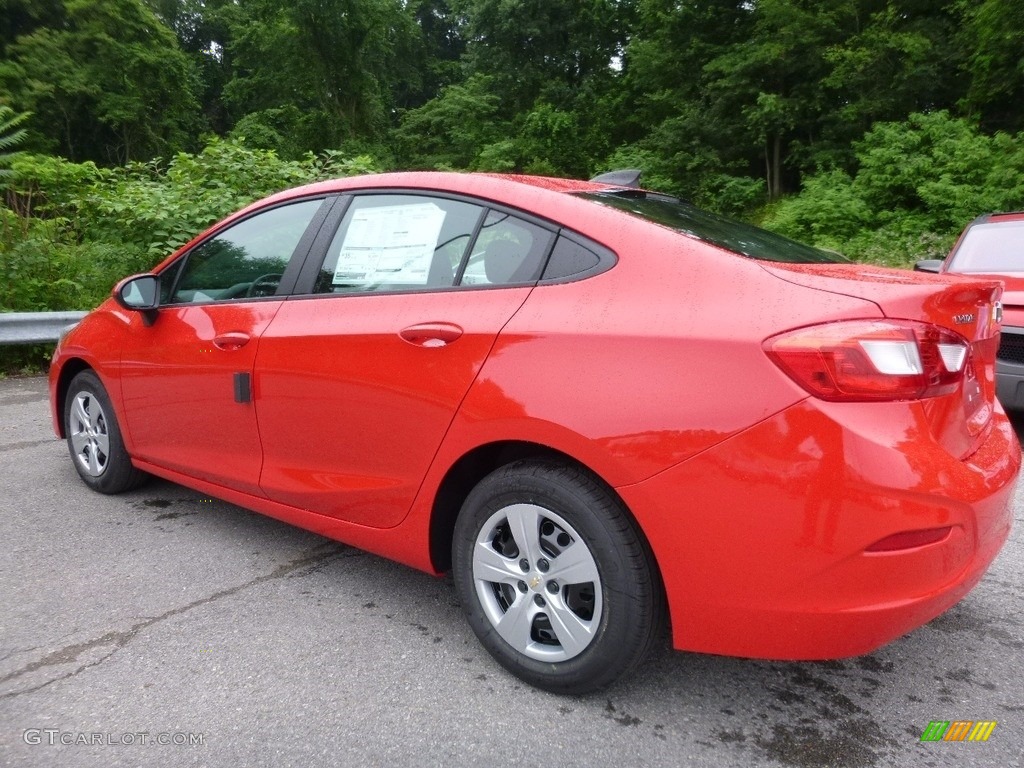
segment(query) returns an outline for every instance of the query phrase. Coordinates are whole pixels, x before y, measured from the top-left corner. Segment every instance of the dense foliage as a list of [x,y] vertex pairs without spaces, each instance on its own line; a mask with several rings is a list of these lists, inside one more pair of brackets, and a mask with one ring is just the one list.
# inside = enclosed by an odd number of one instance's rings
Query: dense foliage
[[1010,0],[291,0],[0,0],[0,184],[8,186],[0,212],[0,309],[84,308],[98,302],[118,274],[146,268],[211,222],[261,194],[312,179],[376,168],[438,168],[513,171],[583,177],[616,167],[641,167],[647,184],[857,258],[894,264],[943,253],[964,223],[985,210],[1024,208],[1024,4]]
[[334,153],[290,161],[281,159],[272,151],[247,149],[238,141],[213,140],[199,155],[178,153],[165,164],[155,161],[104,168],[90,161],[78,164],[54,157],[24,154],[11,162],[7,208],[0,208],[0,262],[8,279],[0,283],[0,307],[25,311],[90,307],[102,300],[117,277],[149,268],[217,220],[255,200],[281,189],[323,179],[376,170],[368,157],[345,159]]

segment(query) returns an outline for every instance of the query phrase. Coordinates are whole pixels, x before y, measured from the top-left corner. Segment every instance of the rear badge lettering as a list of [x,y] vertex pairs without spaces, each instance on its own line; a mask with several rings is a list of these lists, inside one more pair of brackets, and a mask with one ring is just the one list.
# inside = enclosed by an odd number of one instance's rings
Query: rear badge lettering
[[954,323],[961,324],[969,324],[973,322],[975,318],[975,314],[960,314],[953,317]]

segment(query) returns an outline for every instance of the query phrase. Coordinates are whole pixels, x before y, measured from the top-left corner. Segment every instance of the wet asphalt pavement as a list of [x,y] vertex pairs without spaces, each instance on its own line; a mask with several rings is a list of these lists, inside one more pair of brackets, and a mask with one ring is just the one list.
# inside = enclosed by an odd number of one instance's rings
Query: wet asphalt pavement
[[[51,434],[44,378],[0,379],[0,766],[462,766],[794,766],[1015,766],[1024,764],[1024,513],[1024,487],[1015,499],[1015,527],[1009,542],[981,584],[949,613],[868,657],[823,663],[769,663],[662,651],[611,691],[587,697],[559,697],[531,689],[504,673],[479,646],[459,612],[451,584],[160,480],[118,498],[93,494],[78,480],[65,449]],[[921,742],[921,733],[932,720],[997,722],[987,742]]]

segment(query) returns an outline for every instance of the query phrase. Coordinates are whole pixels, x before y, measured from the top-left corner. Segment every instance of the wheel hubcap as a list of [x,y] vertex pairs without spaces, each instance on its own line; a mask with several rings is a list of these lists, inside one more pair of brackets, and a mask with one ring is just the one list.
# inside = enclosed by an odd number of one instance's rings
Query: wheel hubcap
[[565,661],[579,655],[590,645],[599,626],[602,612],[601,581],[593,555],[578,533],[559,515],[533,504],[516,504],[504,508],[491,516],[479,532],[474,548],[473,573],[476,590],[486,616],[502,638],[517,651],[531,658],[547,662]]
[[109,458],[109,436],[106,416],[97,398],[90,392],[82,391],[75,396],[71,409],[68,428],[73,454],[80,468],[91,477],[98,477],[105,471]]

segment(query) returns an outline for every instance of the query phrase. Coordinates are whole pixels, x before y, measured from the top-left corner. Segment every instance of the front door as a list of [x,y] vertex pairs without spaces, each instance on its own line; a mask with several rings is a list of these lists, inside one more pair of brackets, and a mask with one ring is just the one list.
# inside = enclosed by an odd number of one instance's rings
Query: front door
[[302,238],[325,201],[311,199],[258,212],[211,235],[161,273],[162,304],[151,327],[144,324],[142,315],[135,316],[122,353],[122,399],[134,458],[225,486],[258,494],[262,454],[253,401],[252,376],[259,339],[284,302],[275,295],[292,259],[303,258],[309,238]]

